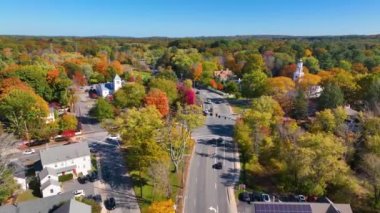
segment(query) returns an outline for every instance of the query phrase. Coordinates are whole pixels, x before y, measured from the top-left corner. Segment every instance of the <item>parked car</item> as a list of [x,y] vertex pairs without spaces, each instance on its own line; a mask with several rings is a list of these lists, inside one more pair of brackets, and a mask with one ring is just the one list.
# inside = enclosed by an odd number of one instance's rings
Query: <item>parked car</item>
[[84,184],[88,181],[87,180],[86,176],[80,176],[82,177],[78,177],[77,179],[80,184]]
[[295,197],[298,202],[306,202],[306,197],[303,195],[296,195]]
[[251,197],[249,192],[243,192],[239,194],[239,199],[242,201],[250,203],[251,201]]
[[120,135],[110,135],[106,138],[109,140],[111,140],[115,141],[120,140]]
[[207,99],[205,102],[205,104],[211,104],[212,103],[210,99]]
[[100,194],[96,194],[98,195],[89,195],[85,198],[90,199],[91,199],[98,203],[102,202],[102,199]]
[[80,189],[82,190],[75,190],[73,193],[75,197],[85,196],[85,194],[84,190]]
[[98,179],[98,175],[96,171],[90,173],[86,176],[87,180],[90,180],[88,181],[93,182],[97,180]]
[[254,192],[250,194],[250,200],[253,202],[262,202],[263,200],[262,193],[256,192]]
[[271,200],[270,195],[266,194],[262,194],[262,201],[265,202],[271,202]]
[[35,150],[33,149],[28,149],[24,151],[23,150],[23,154],[27,155],[35,153]]
[[222,162],[219,162],[213,165],[214,170],[215,169],[222,169],[223,166]]
[[109,198],[104,201],[105,208],[108,210],[112,210],[116,208],[116,202],[114,198],[112,197]]

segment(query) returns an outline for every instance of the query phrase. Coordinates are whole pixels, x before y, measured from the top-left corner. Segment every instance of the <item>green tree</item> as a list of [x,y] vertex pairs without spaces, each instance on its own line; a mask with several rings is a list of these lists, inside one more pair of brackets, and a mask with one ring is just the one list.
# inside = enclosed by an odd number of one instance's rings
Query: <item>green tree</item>
[[344,104],[344,95],[342,91],[339,86],[335,85],[337,84],[328,83],[328,84],[324,86],[323,90],[318,100],[318,105],[319,109],[322,109],[335,108]]
[[293,108],[292,113],[294,118],[299,119],[303,119],[307,118],[308,114],[308,100],[303,90],[298,90],[293,103]]
[[267,89],[267,78],[266,74],[261,71],[257,70],[250,73],[244,75],[242,79],[241,86],[242,91],[241,91],[243,96],[253,98],[259,97],[265,93]]
[[144,86],[138,83],[128,83],[119,90],[114,94],[114,101],[116,106],[123,108],[128,107],[137,107],[141,106],[143,100],[146,94]]
[[105,119],[110,119],[114,117],[114,109],[112,105],[104,99],[103,98],[99,98],[96,103],[94,107],[91,109],[90,114],[95,117],[99,120],[101,121]]
[[318,73],[320,69],[319,64],[319,63],[318,59],[312,56],[310,57],[305,57],[303,58],[304,64],[310,71],[310,72],[314,74]]
[[154,78],[150,81],[149,86],[152,88],[156,88],[166,93],[167,96],[169,100],[169,103],[172,104],[178,99],[178,92],[176,83],[170,80],[168,80],[160,78]]

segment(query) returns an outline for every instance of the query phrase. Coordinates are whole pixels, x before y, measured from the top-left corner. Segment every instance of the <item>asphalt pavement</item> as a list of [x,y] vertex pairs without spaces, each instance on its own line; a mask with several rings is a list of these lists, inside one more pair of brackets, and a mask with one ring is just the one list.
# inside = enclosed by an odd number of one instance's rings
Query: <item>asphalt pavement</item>
[[[213,212],[222,213],[237,212],[236,208],[236,204],[233,192],[233,185],[238,179],[240,171],[236,166],[238,159],[235,146],[232,140],[233,128],[235,121],[227,101],[221,96],[207,90],[200,90],[200,94],[205,100],[209,98],[212,102],[211,106],[207,106],[207,108],[213,107],[213,116],[208,115],[206,121],[206,125],[193,131],[192,137],[197,140],[195,151],[190,163],[190,169],[185,192],[185,206],[184,213]],[[214,169],[212,166],[221,161],[223,165],[222,169]],[[218,144],[215,140],[221,137],[226,142]]]
[[[94,119],[90,117],[88,113],[91,108],[95,104],[95,100],[88,97],[88,93],[83,91],[87,88],[85,87],[77,92],[78,100],[75,106],[75,112],[82,125],[82,134],[80,137],[80,141],[84,141],[88,143],[91,149],[96,152],[99,166],[99,175],[100,181],[94,182],[94,188],[95,194],[101,194],[103,201],[107,198],[114,197],[116,201],[116,209],[110,212],[123,213],[139,213],[140,211],[132,185],[132,182],[126,169],[124,160],[117,143],[112,143],[111,141],[107,141],[108,132],[100,126],[100,124]],[[108,212],[103,206],[102,212]]]

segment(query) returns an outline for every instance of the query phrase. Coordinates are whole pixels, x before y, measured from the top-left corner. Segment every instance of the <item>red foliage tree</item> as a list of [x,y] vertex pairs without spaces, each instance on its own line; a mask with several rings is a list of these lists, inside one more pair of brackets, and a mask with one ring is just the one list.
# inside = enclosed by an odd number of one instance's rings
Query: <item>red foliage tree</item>
[[145,101],[146,105],[151,105],[155,106],[157,110],[161,113],[162,116],[166,116],[169,112],[169,102],[166,94],[162,91],[154,88],[155,89],[150,90],[150,91],[145,98]]
[[82,86],[86,85],[86,80],[85,76],[81,73],[79,72],[75,72],[74,76],[73,77],[74,83],[75,81],[78,85]]
[[51,83],[55,82],[55,81],[59,76],[60,73],[58,69],[53,69],[55,70],[48,71],[47,76],[46,78],[49,83]]
[[217,89],[219,90],[223,90],[224,87],[222,83],[217,83]]
[[281,74],[279,75],[288,77],[292,78],[293,77],[293,73],[295,72],[297,67],[296,64],[292,63],[292,64],[285,65],[281,71]]
[[193,89],[189,89],[185,91],[185,100],[186,104],[191,105],[195,104],[196,94],[195,96],[195,91]]

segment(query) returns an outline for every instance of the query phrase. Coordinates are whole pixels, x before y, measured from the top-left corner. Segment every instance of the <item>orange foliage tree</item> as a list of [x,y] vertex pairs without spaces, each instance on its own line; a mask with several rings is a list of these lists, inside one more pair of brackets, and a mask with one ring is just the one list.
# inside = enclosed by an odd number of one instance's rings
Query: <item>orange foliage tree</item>
[[0,97],[6,94],[11,90],[17,88],[18,90],[29,91],[33,91],[33,89],[28,85],[16,77],[10,77],[12,78],[7,78],[1,81],[0,84]]
[[321,77],[317,75],[308,73],[304,73],[306,74],[300,79],[299,84],[302,87],[300,88],[307,89],[311,87],[311,86],[315,86],[319,84],[321,81]]
[[110,66],[113,68],[114,68],[114,69],[118,75],[124,74],[123,73],[123,68],[121,64],[118,60],[114,60],[111,64]]
[[46,78],[49,83],[51,83],[55,82],[58,77],[59,77],[60,73],[58,69],[54,69],[49,71],[48,70]]
[[210,82],[210,86],[215,89],[217,89],[217,82],[213,79],[211,79]]
[[201,63],[198,63],[192,67],[192,71],[193,79],[196,81],[200,80],[201,74],[202,76],[203,68],[203,67]]
[[366,67],[361,63],[355,63],[353,64],[352,65],[352,71],[353,71],[357,73],[361,73],[365,74],[363,73],[368,73],[368,71],[367,67]]
[[145,98],[145,102],[147,106],[151,105],[155,106],[157,110],[161,113],[162,116],[166,116],[169,112],[169,103],[167,95],[159,89],[153,88],[147,95]]

